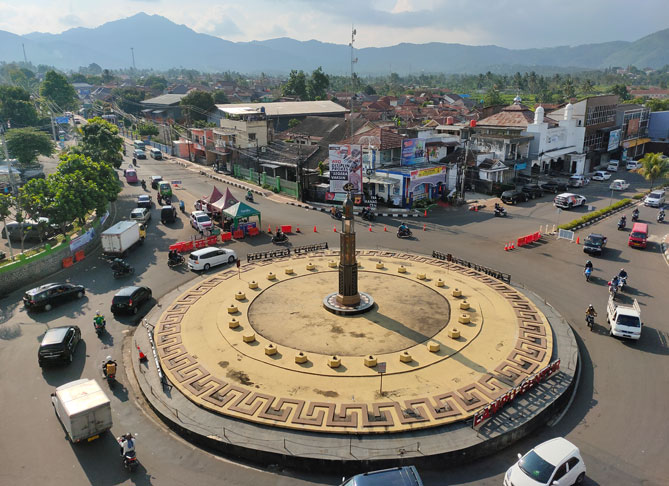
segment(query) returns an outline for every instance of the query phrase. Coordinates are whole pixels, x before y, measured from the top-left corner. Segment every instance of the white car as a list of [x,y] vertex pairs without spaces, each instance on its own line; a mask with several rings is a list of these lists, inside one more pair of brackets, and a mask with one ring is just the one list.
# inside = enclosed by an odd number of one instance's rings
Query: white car
[[574,175],[569,178],[568,185],[571,187],[582,187],[586,185],[591,181],[587,178],[581,175]]
[[130,219],[137,222],[146,224],[151,218],[151,211],[143,206],[139,208],[133,209],[130,215]]
[[577,447],[563,438],[555,438],[540,444],[523,456],[518,453],[519,461],[506,471],[503,486],[528,486],[551,485],[567,486],[583,484],[586,473],[586,467]]
[[614,190],[625,190],[629,188],[630,184],[624,180],[620,179],[616,179],[610,184],[609,189]]
[[597,171],[593,174],[592,179],[596,181],[605,181],[610,179],[611,178],[611,174],[609,172],[605,171]]
[[214,226],[209,216],[203,211],[192,211],[190,218],[190,223],[193,228],[202,233],[205,230],[209,230]]
[[554,205],[559,208],[566,209],[571,209],[575,207],[581,206],[585,204],[587,200],[585,196],[580,195],[572,193],[563,193],[558,195],[554,199]]
[[188,264],[189,269],[194,270],[202,270],[206,271],[215,266],[227,263],[231,263],[235,262],[237,258],[236,254],[233,250],[216,247],[209,247],[204,249],[196,250],[189,255]]
[[664,206],[665,202],[665,190],[655,190],[646,196],[644,200],[644,205],[652,207],[660,207]]
[[627,162],[626,167],[627,170],[635,170],[641,167],[642,165],[638,161],[634,161],[632,160]]

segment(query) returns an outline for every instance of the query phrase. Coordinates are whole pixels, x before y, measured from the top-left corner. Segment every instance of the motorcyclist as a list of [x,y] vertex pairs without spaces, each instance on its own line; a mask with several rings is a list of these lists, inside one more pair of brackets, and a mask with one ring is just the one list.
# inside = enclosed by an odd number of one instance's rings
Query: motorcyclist
[[119,437],[118,442],[119,442],[121,455],[123,458],[127,454],[135,451],[135,439],[131,433],[128,433],[123,436]]
[[619,279],[618,275],[617,275],[613,277],[610,283],[610,288],[611,292],[617,291],[619,284]]
[[253,201],[253,194],[251,190],[248,190],[246,195],[246,199],[250,201]]
[[626,226],[626,216],[624,215],[620,218],[619,222],[619,226],[624,227]]
[[168,261],[171,263],[177,263],[179,259],[179,255],[176,249],[171,249],[168,254]]
[[102,366],[103,372],[104,377],[106,378],[109,376],[115,376],[117,367],[117,363],[113,360],[111,356],[107,356]]
[[336,217],[337,210],[336,209],[333,205],[330,210],[331,216]]
[[398,231],[402,234],[405,234],[409,232],[409,230],[408,226],[404,223],[403,223],[398,227]]
[[101,327],[105,325],[105,319],[103,315],[102,316],[99,310],[97,310],[95,315],[94,318],[94,325],[97,329],[97,327]]
[[664,208],[661,208],[658,213],[658,217],[657,215],[658,220],[664,220],[665,216],[665,213]]
[[143,178],[141,181],[141,185],[143,189],[146,189],[146,182]]
[[136,165],[137,160],[136,157],[133,157],[132,161],[132,165]]
[[587,260],[585,264],[585,266],[584,270],[589,268],[592,272],[593,269],[593,265],[591,261],[589,260]]
[[275,236],[276,241],[280,241],[286,238],[285,234],[282,232],[281,228],[277,228]]
[[639,209],[637,208],[635,208],[633,212],[633,217],[634,219],[638,219],[639,215]]
[[597,314],[592,304],[590,304],[586,310],[585,312],[586,316],[591,317],[596,317],[597,315]]
[[623,269],[625,268],[621,268],[619,274],[618,272],[618,277],[626,280],[628,276],[627,272]]

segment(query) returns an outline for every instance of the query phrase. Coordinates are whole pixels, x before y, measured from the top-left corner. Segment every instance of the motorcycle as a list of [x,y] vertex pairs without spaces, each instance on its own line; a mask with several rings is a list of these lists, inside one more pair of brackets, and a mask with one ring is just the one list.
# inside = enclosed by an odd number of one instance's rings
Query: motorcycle
[[637,209],[635,209],[632,215],[632,221],[637,222],[639,218],[639,210]]
[[112,268],[114,278],[119,278],[124,276],[134,274],[134,268],[125,262],[119,259],[113,261],[111,268]]
[[342,220],[343,218],[343,213],[340,211],[338,210],[333,213],[331,212],[330,214],[332,218],[338,220]]
[[100,337],[105,332],[106,326],[106,320],[102,320],[101,324],[98,324],[94,319],[94,326],[97,336]]
[[179,203],[180,212],[185,213],[185,205],[183,200],[180,200]]
[[185,262],[185,258],[182,255],[178,255],[176,259],[168,259],[168,266],[169,268],[173,268],[178,266],[182,266]]
[[361,216],[363,220],[371,221],[375,221],[376,217],[375,213],[370,210],[365,210],[361,211]]
[[412,233],[410,229],[408,228],[398,228],[397,235],[398,238],[407,238],[412,237]]
[[613,282],[609,281],[608,284],[610,295],[612,300],[615,300],[618,290],[618,285],[613,285]]
[[617,290],[621,293],[626,285],[627,277],[619,277],[618,282],[618,288]]
[[143,179],[142,178],[141,185],[143,190],[146,190],[146,181]]
[[271,241],[273,242],[271,243],[282,243],[288,241],[288,238],[286,234],[285,233],[281,233],[273,236]]
[[252,193],[247,193],[245,196],[245,200],[252,203],[254,202],[254,197]]
[[657,222],[659,223],[663,223],[665,218],[665,214],[664,211],[660,211],[657,216]]
[[136,166],[137,166],[137,159],[134,157],[133,157],[131,165]]
[[107,370],[107,361],[103,362],[103,366],[102,370],[103,376],[106,380],[110,388],[113,388],[116,381],[115,378],[116,373],[108,373]]
[[586,281],[589,281],[592,273],[592,268],[590,267],[586,267],[584,271],[584,276],[585,274]]
[[594,316],[589,314],[586,314],[586,323],[587,325],[590,329],[592,332],[594,325]]
[[504,208],[496,208],[494,212],[494,216],[499,217],[506,217],[508,213],[507,212]]
[[622,219],[621,217],[618,223],[618,230],[625,230],[626,228],[626,219],[623,217]]
[[[134,472],[137,467],[138,467],[139,463],[134,450],[126,452],[123,456],[123,464],[124,468],[130,472]],[[118,444],[122,447],[122,443],[125,437],[118,437],[117,440]]]

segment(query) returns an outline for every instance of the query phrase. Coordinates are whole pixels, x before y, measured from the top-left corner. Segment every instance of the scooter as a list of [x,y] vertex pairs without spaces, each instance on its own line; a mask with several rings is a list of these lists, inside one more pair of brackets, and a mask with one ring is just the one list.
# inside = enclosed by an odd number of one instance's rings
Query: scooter
[[617,285],[613,285],[611,281],[608,282],[608,283],[610,295],[611,295],[612,300],[615,300],[618,291],[618,287]]
[[94,326],[96,333],[98,337],[101,337],[104,332],[105,332],[106,326],[106,320],[103,320],[101,324],[98,324],[94,319]]
[[183,200],[180,200],[179,203],[180,212],[185,213],[185,205]]
[[181,266],[185,263],[185,259],[182,255],[178,255],[178,259],[174,260],[168,258],[168,267],[171,268]]
[[507,217],[507,212],[504,208],[500,207],[501,208],[496,208],[494,212],[494,216],[499,217]]
[[115,384],[116,380],[115,379],[115,373],[108,373],[106,370],[106,362],[103,362],[103,376],[106,380],[110,388],[113,388]]
[[[126,452],[123,456],[123,464],[124,468],[130,472],[134,472],[139,464],[138,460],[136,456],[136,452],[134,450]],[[120,447],[123,441],[124,437],[117,437],[117,441]]]
[[665,214],[664,211],[659,211],[657,217],[657,222],[659,223],[663,223],[665,218]]
[[627,277],[619,277],[618,282],[618,288],[617,290],[621,293],[626,285]]
[[114,278],[119,278],[124,276],[134,274],[134,268],[128,264],[124,262],[120,261],[113,261],[112,266],[113,274]]
[[249,202],[254,202],[254,197],[252,193],[247,193],[245,196],[245,200]]
[[398,228],[397,235],[398,238],[407,238],[412,237],[412,233],[410,229],[408,228],[404,229]]
[[338,210],[333,213],[331,212],[330,214],[332,218],[338,220],[342,220],[343,218],[343,213],[340,211]]
[[288,238],[286,234],[282,232],[282,233],[274,235],[272,238],[272,243],[282,243],[288,241]]
[[619,219],[618,226],[618,230],[623,230],[623,232],[626,228],[626,219],[623,217]]
[[146,190],[146,181],[143,179],[142,178],[141,185],[143,190]]
[[586,267],[584,271],[584,276],[585,274],[586,281],[589,281],[592,273],[592,268],[590,267]]
[[639,210],[637,209],[636,208],[632,214],[632,221],[637,222],[639,218]]
[[594,316],[589,314],[586,314],[586,323],[587,325],[590,329],[592,332],[594,325]]
[[370,210],[363,210],[361,213],[362,220],[373,221],[377,218],[374,212]]

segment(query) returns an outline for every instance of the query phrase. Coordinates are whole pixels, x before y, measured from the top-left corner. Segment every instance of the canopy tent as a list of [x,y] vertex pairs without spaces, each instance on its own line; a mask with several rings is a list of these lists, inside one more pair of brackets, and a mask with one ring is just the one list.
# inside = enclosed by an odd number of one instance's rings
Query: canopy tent
[[212,212],[221,212],[226,209],[240,202],[233,196],[228,187],[224,196],[220,198],[215,202],[208,204]]
[[[211,204],[217,201],[223,197],[223,195],[217,187],[214,187],[214,188],[210,196],[206,196],[202,197],[202,201],[209,203],[207,204]],[[229,193],[229,188],[228,191]]]
[[258,227],[261,228],[261,212],[241,202],[237,202],[237,203],[223,210],[223,214],[224,214],[233,219],[234,226],[236,229],[239,225],[239,220],[245,218],[249,218],[254,216],[258,216]]

